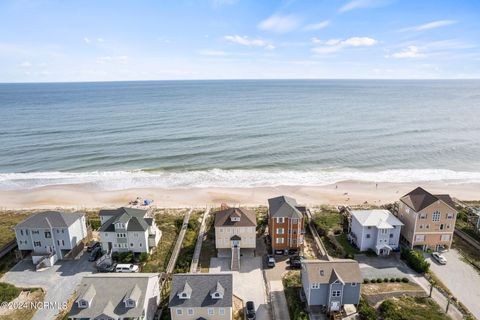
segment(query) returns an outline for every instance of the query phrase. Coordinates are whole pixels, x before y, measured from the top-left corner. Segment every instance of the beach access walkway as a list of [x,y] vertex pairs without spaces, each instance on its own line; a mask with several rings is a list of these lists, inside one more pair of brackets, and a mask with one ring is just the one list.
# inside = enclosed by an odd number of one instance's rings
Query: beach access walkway
[[190,269],[190,273],[196,273],[198,270],[198,264],[202,247],[204,236],[205,238],[206,222],[208,219],[210,212],[211,209],[207,206],[207,207],[203,215],[203,216],[199,232],[196,243],[194,254],[192,260]]

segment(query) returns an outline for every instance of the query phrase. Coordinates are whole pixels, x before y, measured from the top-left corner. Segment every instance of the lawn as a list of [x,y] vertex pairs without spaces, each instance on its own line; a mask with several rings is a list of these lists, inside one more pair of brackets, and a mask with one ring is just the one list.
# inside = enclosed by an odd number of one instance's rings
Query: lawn
[[9,242],[15,239],[15,234],[13,228],[17,224],[25,219],[34,212],[30,210],[20,211],[12,211],[8,210],[0,212],[0,248],[7,244]]
[[329,231],[342,230],[342,217],[334,206],[327,206],[325,205],[314,209],[313,212],[312,219],[320,235],[326,235]]
[[188,211],[182,210],[178,212],[171,212],[164,210],[158,210],[155,214],[155,218],[157,226],[162,232],[162,236],[157,248],[153,251],[148,260],[142,268],[142,272],[164,272],[168,263],[177,238],[183,222],[183,215]]
[[379,306],[378,310],[380,318],[392,320],[419,320],[423,319],[436,320],[446,320],[451,318],[445,314],[443,310],[431,298],[423,297],[413,297],[405,296],[398,299],[390,299],[386,300]]
[[[3,320],[19,320],[17,319],[27,320],[32,319],[34,315],[37,310],[32,308],[29,306],[25,308],[21,308],[13,310],[9,310],[6,314],[2,314],[0,317]],[[29,302],[41,302],[44,300],[45,292],[41,289],[27,289],[30,291],[28,299]]]
[[335,236],[335,238],[340,245],[341,245],[345,252],[346,256],[354,257],[352,256],[361,252],[349,242],[346,234],[342,233],[342,234]]
[[284,291],[286,298],[290,315],[290,319],[295,320],[308,320],[308,315],[305,311],[304,303],[300,299],[300,291],[302,287],[301,284],[300,271],[288,271],[283,278]]

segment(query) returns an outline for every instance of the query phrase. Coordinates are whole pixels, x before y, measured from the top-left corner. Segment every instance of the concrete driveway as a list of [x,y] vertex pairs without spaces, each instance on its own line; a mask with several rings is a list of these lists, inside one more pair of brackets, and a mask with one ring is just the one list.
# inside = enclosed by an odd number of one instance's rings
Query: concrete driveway
[[472,266],[463,261],[460,253],[455,249],[451,249],[447,252],[442,253],[447,260],[447,265],[439,265],[435,260],[431,259],[430,255],[426,258],[430,263],[430,268],[435,274],[449,289],[456,298],[465,305],[474,316],[478,319],[480,319],[480,275]]
[[[83,254],[78,260],[59,261],[51,268],[41,271],[36,271],[32,262],[27,260],[21,261],[2,277],[1,281],[13,284],[18,287],[29,288],[42,288],[46,291],[45,302],[49,302],[61,304],[69,300],[84,275],[90,274],[95,271],[93,263],[88,261],[88,254]],[[38,310],[34,315],[33,320],[37,320],[54,319],[56,314],[62,310],[52,308],[52,309],[43,308]]]
[[356,255],[355,258],[359,263],[361,274],[364,279],[390,278],[395,277],[393,278],[401,277],[399,278],[416,276],[416,273],[414,272],[399,260],[397,256],[393,255],[386,257],[369,257],[365,255],[361,254],[362,255]]
[[263,262],[261,257],[242,257],[241,260],[240,272],[232,272],[230,269],[230,258],[211,258],[209,273],[230,272],[233,274],[233,293],[244,301],[245,304],[248,301],[253,301],[256,308],[256,318],[259,320],[269,320],[271,319],[266,297],[266,291],[264,279],[262,272],[262,264]]

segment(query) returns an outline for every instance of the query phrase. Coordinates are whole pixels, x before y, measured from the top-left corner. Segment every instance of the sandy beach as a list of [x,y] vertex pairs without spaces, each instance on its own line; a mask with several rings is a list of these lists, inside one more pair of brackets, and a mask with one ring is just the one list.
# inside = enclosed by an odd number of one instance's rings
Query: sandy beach
[[226,203],[233,205],[266,205],[268,198],[280,195],[288,195],[296,198],[299,203],[314,206],[324,204],[348,204],[352,205],[368,203],[374,205],[379,205],[396,201],[400,197],[419,185],[434,193],[447,193],[456,198],[463,200],[480,200],[480,184],[450,184],[438,182],[414,183],[380,183],[377,187],[375,183],[356,181],[346,181],[333,185],[313,187],[292,186],[246,188],[198,188],[166,189],[158,188],[130,189],[114,191],[97,190],[81,185],[71,185],[53,186],[28,190],[0,191],[0,209],[49,209],[61,207],[79,209],[109,207],[114,207],[125,205],[131,200],[137,197],[152,199],[157,207],[201,207]]

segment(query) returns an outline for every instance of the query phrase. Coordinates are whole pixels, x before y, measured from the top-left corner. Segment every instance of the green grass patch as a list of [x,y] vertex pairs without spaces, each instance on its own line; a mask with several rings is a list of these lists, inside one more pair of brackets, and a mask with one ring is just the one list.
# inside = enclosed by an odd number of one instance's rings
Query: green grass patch
[[194,254],[196,243],[198,236],[203,212],[194,212],[190,217],[187,230],[182,244],[182,248],[180,251],[177,261],[175,269],[175,273],[185,273],[189,272],[192,259]]
[[339,244],[343,247],[343,249],[346,255],[346,257],[353,258],[353,255],[358,254],[360,251],[349,242],[346,234],[342,233],[341,235],[335,236],[335,238]]
[[300,299],[300,291],[302,287],[301,282],[300,271],[289,271],[283,278],[284,291],[286,298],[290,315],[290,319],[295,320],[308,320],[308,315],[305,310],[303,302]]
[[6,283],[0,282],[0,303],[7,302],[9,302],[15,299],[20,294],[21,290],[22,289],[18,288],[13,285]]
[[405,296],[398,299],[387,299],[378,307],[378,312],[381,319],[398,320],[418,320],[422,319],[437,320],[445,320],[450,319],[439,306],[437,303],[430,298],[426,297],[413,297]]
[[23,211],[13,211],[7,210],[9,211],[2,211],[0,214],[0,248],[1,248],[11,241],[15,239],[15,234],[13,228],[17,224],[25,219],[33,213],[34,211],[27,210]]

